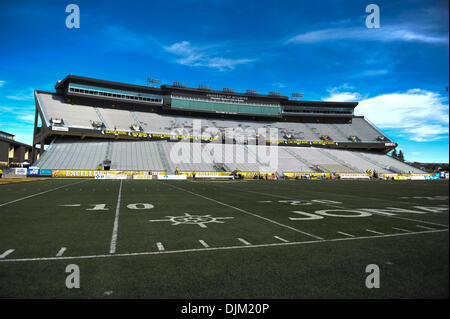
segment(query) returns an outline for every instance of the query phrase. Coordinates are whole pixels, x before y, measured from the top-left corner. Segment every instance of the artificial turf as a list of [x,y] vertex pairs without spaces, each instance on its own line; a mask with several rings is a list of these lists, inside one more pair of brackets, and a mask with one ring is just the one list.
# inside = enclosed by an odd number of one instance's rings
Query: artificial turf
[[[48,180],[34,183],[1,185],[0,190],[0,255],[11,248],[15,250],[0,260],[0,297],[29,298],[427,298],[448,298],[448,189],[448,181],[231,181],[218,182],[196,181],[68,180]],[[80,267],[81,289],[67,289],[65,266],[75,264]],[[366,268],[371,263],[380,267],[380,289],[369,289],[365,286]],[[110,253],[115,220],[118,228],[115,252]],[[62,256],[56,257],[62,246],[67,249]]]

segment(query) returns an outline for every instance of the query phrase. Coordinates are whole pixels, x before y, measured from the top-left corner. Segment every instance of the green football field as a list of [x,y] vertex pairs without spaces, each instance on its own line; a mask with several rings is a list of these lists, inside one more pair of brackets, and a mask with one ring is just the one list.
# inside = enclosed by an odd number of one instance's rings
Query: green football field
[[[449,298],[449,214],[449,181],[220,181],[155,181],[67,179],[0,185],[0,298]],[[79,266],[80,288],[67,289],[66,284],[66,267],[72,264]],[[366,287],[367,265],[378,265],[380,287],[370,289]]]

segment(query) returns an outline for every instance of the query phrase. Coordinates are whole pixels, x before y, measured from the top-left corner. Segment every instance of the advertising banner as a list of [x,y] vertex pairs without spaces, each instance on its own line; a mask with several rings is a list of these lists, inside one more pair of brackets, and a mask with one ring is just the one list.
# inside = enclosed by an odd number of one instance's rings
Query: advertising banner
[[16,168],[15,170],[15,174],[18,175],[27,175],[27,169],[25,168]]
[[97,175],[147,175],[150,173],[147,171],[113,171],[91,170],[52,170],[52,177],[67,178],[96,178]]
[[157,179],[160,180],[186,180],[187,178],[187,176],[185,175],[157,175]]
[[363,173],[341,173],[337,174],[339,175],[341,179],[369,179],[369,174]]
[[40,175],[40,169],[38,168],[29,168],[28,171],[28,175]]
[[41,169],[40,171],[40,175],[42,175],[51,176],[52,174],[52,170],[50,169]]

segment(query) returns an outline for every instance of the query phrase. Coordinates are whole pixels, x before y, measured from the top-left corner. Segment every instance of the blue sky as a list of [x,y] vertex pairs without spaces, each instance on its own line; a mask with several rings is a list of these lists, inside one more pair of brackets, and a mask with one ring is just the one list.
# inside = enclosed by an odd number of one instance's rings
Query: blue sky
[[[449,10],[447,1],[237,1],[226,0],[202,1],[128,1],[120,3],[109,1],[75,1],[1,1],[0,9],[0,130],[14,133],[19,141],[31,143],[34,114],[33,89],[54,90],[55,82],[68,74],[73,74],[144,85],[147,77],[162,79],[162,83],[185,82],[189,87],[205,84],[218,89],[230,86],[238,91],[254,88],[260,92],[279,91],[284,95],[302,91],[306,100],[360,101],[355,113],[364,115],[399,145],[408,161],[449,162],[449,103],[447,90],[449,73]],[[380,9],[380,29],[369,29],[365,27],[366,5],[376,3]],[[68,29],[65,25],[67,14],[64,9],[72,2],[80,7],[80,29]]]

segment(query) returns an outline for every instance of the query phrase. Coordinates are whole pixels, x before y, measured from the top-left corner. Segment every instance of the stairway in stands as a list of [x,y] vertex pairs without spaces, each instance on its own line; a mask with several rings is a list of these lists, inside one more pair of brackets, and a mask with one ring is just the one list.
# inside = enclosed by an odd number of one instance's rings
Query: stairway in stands
[[322,149],[318,148],[318,151],[322,153],[326,157],[330,158],[336,162],[340,164],[338,165],[334,164],[328,165],[328,168],[325,167],[325,165],[318,165],[322,167],[323,167],[329,171],[330,171],[331,168],[333,172],[338,172],[339,166],[342,166],[340,172],[345,173],[343,172],[350,173],[356,173],[360,171],[359,169],[353,166],[349,163],[345,161]]
[[168,175],[169,174],[173,174],[175,171],[171,162],[167,157],[167,154],[164,148],[162,143],[169,143],[166,141],[158,141],[157,143],[156,141],[160,157],[161,161],[166,169]]
[[356,152],[352,153],[359,157],[373,164],[378,167],[381,167],[391,172],[396,173],[403,173],[403,172],[392,167],[385,167],[385,165],[383,165],[375,161],[370,158],[363,155],[362,153],[358,152]]
[[324,172],[323,170],[319,168],[315,168],[313,164],[307,160],[303,158],[294,152],[289,149],[289,147],[284,147],[284,150],[292,156],[310,168],[315,172]]

